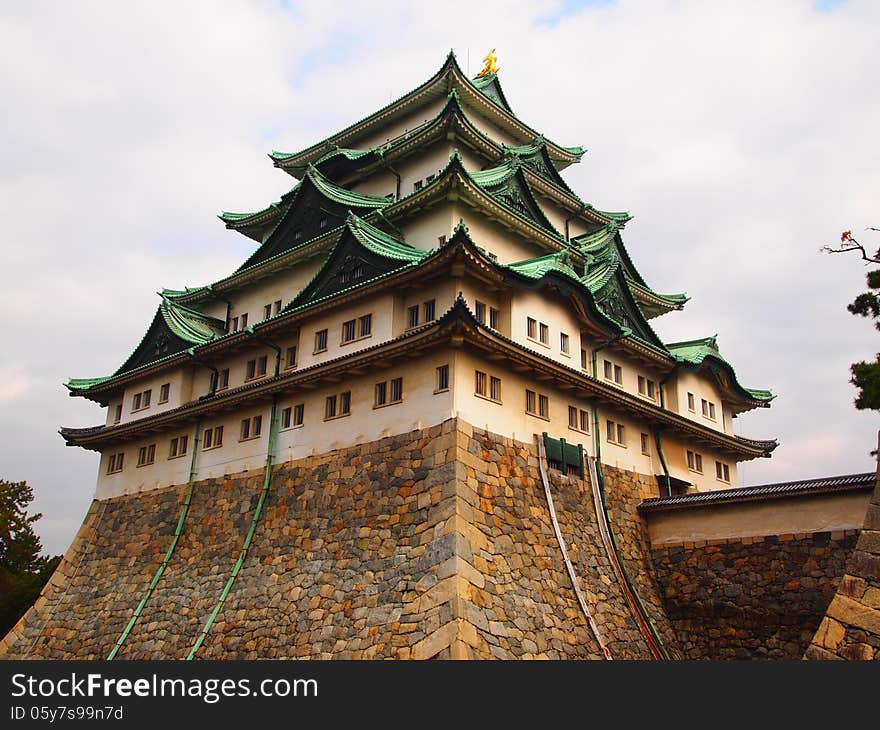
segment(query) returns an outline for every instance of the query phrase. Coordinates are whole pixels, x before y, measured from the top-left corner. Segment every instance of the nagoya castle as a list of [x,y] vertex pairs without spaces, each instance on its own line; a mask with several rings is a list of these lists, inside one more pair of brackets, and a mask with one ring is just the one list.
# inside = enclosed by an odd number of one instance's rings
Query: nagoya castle
[[67,444],[96,452],[100,457],[95,498],[63,562],[35,605],[0,645],[0,653],[13,658],[453,658],[639,659],[840,656],[863,658],[875,650],[836,609],[876,480],[869,474],[741,488],[738,463],[770,456],[777,442],[735,432],[736,415],[771,405],[772,392],[743,385],[712,335],[664,343],[651,321],[701,302],[655,290],[623,242],[630,215],[577,195],[562,175],[585,151],[560,144],[516,115],[503,90],[497,58],[491,51],[475,79],[463,73],[452,52],[431,78],[404,96],[299,152],[271,152],[273,165],[293,178],[291,190],[256,213],[221,213],[226,228],[253,240],[253,251],[238,268],[214,283],[161,290],[159,305],[134,348],[109,375],[68,381],[69,393],[104,408],[98,426],[60,429]]

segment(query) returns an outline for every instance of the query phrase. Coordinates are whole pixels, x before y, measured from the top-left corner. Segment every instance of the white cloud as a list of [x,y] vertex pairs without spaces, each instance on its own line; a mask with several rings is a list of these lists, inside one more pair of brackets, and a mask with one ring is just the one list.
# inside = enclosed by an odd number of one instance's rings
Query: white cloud
[[155,311],[157,288],[205,283],[228,273],[252,248],[250,241],[225,230],[214,217],[220,209],[257,210],[293,184],[264,157],[269,148],[297,150],[350,123],[424,81],[440,66],[450,46],[474,74],[486,49],[497,47],[505,91],[517,114],[556,141],[589,147],[583,163],[564,173],[578,192],[601,208],[632,211],[625,238],[642,273],[659,291],[687,291],[693,298],[685,312],[661,318],[656,329],[669,340],[719,333],[719,342],[745,384],[779,391],[774,407],[737,419],[741,433],[781,438],[777,456],[745,467],[749,482],[869,470],[877,416],[854,411],[847,364],[877,352],[876,331],[844,310],[864,283],[864,269],[852,259],[817,254],[843,230],[878,223],[876,176],[879,167],[876,38],[880,6],[867,1],[843,3],[831,12],[818,12],[808,0],[767,3],[627,2],[573,10],[552,24],[563,3],[446,2],[442,7],[403,2],[361,3],[312,1],[283,6],[275,3],[22,3],[6,8],[0,21],[0,92],[8,103],[0,121],[0,212],[4,220],[0,297],[6,348],[0,366],[30,379],[0,411],[0,458],[8,478],[27,478],[36,488],[46,547],[64,550],[94,489],[94,454],[64,447],[55,429],[99,421],[95,405],[67,398],[61,382],[69,376],[102,375],[117,366],[136,344]]

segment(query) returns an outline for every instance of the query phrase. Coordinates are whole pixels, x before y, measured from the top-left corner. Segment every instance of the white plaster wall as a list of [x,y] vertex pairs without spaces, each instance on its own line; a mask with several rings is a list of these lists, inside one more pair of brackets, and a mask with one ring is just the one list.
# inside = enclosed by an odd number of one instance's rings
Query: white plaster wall
[[[576,369],[580,369],[580,323],[573,309],[557,297],[552,298],[543,293],[528,291],[515,291],[511,301],[511,338],[526,348]],[[549,344],[545,345],[527,337],[527,320],[530,316],[539,323],[546,323],[549,327]],[[560,346],[560,332],[568,333],[570,349],[569,355],[562,354]]]
[[446,103],[446,97],[443,96],[428,103],[394,122],[358,139],[345,142],[344,146],[359,149],[369,149],[373,147],[383,145],[408,131],[412,130],[425,122],[435,118]]
[[278,300],[282,300],[282,308],[288,304],[312,279],[326,259],[326,254],[322,254],[305,261],[298,262],[292,267],[250,285],[238,291],[226,294],[231,301],[230,318],[248,313],[248,325],[256,324],[264,320],[264,305],[271,304]]
[[[725,408],[718,390],[708,378],[696,372],[679,371],[665,387],[667,393],[676,392],[678,411],[681,415],[712,429],[724,432],[726,424],[730,429],[727,433],[733,433],[731,419],[725,415]],[[701,398],[715,403],[716,416],[714,420],[702,415]],[[687,392],[694,393],[695,407],[694,411],[688,410]]]
[[438,249],[439,244],[439,236],[445,236],[448,240],[451,236],[454,226],[458,219],[454,215],[454,209],[451,204],[443,202],[425,211],[420,211],[407,217],[405,221],[396,222],[404,234],[406,243],[415,248],[426,250]]
[[516,262],[537,257],[546,254],[548,250],[512,232],[498,223],[490,219],[484,214],[462,204],[458,204],[454,206],[453,218],[455,222],[462,218],[469,230],[470,237],[480,247],[496,255],[499,262],[505,264]]
[[[161,413],[178,407],[192,400],[193,370],[192,366],[183,366],[176,370],[170,370],[131,382],[126,387],[122,396],[113,399],[108,406],[105,421],[107,425],[114,425],[116,406],[121,402],[123,406],[120,424],[126,423]],[[132,411],[133,395],[151,389],[151,403],[149,408]],[[159,404],[160,388],[165,382],[170,385],[169,397],[167,402]]]

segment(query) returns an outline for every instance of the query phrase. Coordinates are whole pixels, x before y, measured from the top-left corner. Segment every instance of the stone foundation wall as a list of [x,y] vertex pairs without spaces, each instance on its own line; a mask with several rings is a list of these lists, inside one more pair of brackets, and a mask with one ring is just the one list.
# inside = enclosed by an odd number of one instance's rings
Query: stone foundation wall
[[864,524],[855,549],[847,562],[845,574],[805,654],[806,659],[869,659],[880,660],[880,481],[879,479],[867,510]]
[[668,545],[655,549],[651,553],[657,576],[664,595],[667,613],[676,629],[683,658],[738,659],[795,659],[800,657],[808,645],[843,575],[845,563],[855,544],[858,530],[760,537]]
[[[202,658],[601,658],[601,653],[576,600],[554,533],[539,474],[535,447],[476,430],[453,419],[434,427],[281,465],[274,470],[266,504],[245,563],[197,657]],[[135,609],[170,543],[187,488],[179,486],[94,503],[76,540],[40,600],[0,645],[7,658],[106,658]],[[219,597],[244,542],[262,485],[262,470],[198,482],[183,533],[166,571],[118,655],[122,659],[186,657]],[[589,487],[582,481],[554,474],[552,488],[560,525],[589,605],[615,658],[650,658],[650,654],[625,603],[600,540]],[[634,556],[645,542],[629,504],[614,514],[636,583],[649,585],[647,561]],[[608,478],[622,494],[627,488],[625,481]]]

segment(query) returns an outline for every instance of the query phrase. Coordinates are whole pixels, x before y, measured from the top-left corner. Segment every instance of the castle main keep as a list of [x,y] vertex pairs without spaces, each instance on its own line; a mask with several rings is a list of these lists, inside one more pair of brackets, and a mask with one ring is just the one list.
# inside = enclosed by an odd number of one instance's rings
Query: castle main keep
[[[577,195],[559,174],[584,152],[552,141],[515,116],[505,96],[492,53],[477,78],[467,78],[451,53],[436,75],[400,99],[299,153],[271,153],[274,164],[298,182],[276,202],[255,213],[222,213],[226,227],[255,240],[255,251],[229,276],[208,285],[165,290],[141,341],[111,376],[70,380],[68,390],[107,409],[102,425],[60,430],[67,443],[101,454],[95,499],[73,544],[37,604],[0,645],[7,658],[605,658],[795,657],[807,651],[868,659],[877,652],[877,635],[860,615],[824,615],[854,582],[848,581],[876,479],[856,474],[838,483],[791,483],[763,492],[739,486],[737,463],[770,455],[777,443],[734,433],[736,415],[771,404],[771,392],[743,386],[713,336],[666,344],[649,321],[685,307],[687,295],[656,293],[636,267],[621,237],[630,215],[600,209]],[[855,601],[875,612],[870,562]]]

